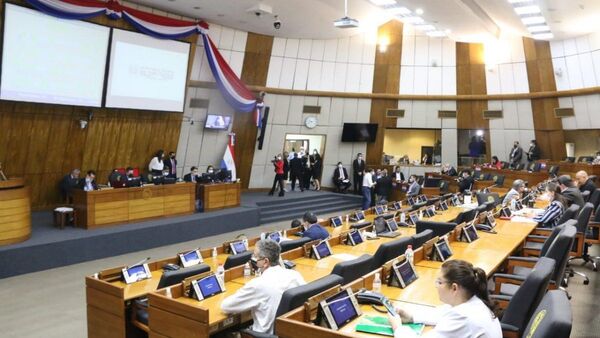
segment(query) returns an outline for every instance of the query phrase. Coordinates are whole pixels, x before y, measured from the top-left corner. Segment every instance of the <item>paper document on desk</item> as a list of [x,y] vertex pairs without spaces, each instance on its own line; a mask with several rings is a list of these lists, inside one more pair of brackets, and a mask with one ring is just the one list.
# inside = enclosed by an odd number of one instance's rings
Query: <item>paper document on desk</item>
[[516,222],[533,223],[537,223],[537,222],[530,218],[525,217],[521,216],[515,216],[511,218],[511,222]]
[[343,253],[339,254],[335,254],[330,257],[343,261],[348,261],[353,260],[357,258],[357,256],[349,254]]
[[[394,331],[391,326],[388,319],[389,318],[377,316],[363,316],[360,322],[356,325],[355,330],[359,332],[363,332],[382,335],[389,336],[394,336]],[[424,324],[418,324],[412,323],[406,324],[404,323],[401,325],[409,327],[414,330],[417,335],[421,335],[424,328]]]

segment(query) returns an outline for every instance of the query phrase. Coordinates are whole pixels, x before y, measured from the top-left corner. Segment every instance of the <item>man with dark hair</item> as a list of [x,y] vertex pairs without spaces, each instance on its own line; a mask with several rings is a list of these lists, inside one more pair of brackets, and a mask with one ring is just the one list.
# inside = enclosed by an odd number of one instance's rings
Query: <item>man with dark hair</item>
[[526,153],[529,164],[530,163],[534,162],[540,159],[541,156],[541,152],[536,140],[531,140],[530,146],[527,152]]
[[89,170],[86,175],[85,179],[80,181],[79,188],[85,191],[90,191],[97,190],[98,188],[95,179],[96,175],[94,171],[90,170]]
[[293,154],[293,158],[289,161],[290,171],[291,191],[295,190],[296,181],[298,181],[298,184],[302,192],[304,189],[302,185],[302,176],[303,170],[302,161],[298,156],[298,155],[295,151]]
[[72,203],[72,196],[71,191],[79,186],[79,182],[80,170],[78,169],[73,169],[70,174],[66,175],[59,184],[59,189],[63,198],[66,203]]
[[252,259],[256,264],[260,276],[250,280],[241,288],[232,295],[224,299],[221,303],[221,310],[226,313],[236,314],[250,311],[253,319],[252,331],[263,333],[272,334],[274,325],[276,312],[281,300],[282,295],[286,290],[306,284],[299,272],[281,267],[279,262],[281,250],[279,244],[274,241],[269,239],[257,241],[255,246]]
[[375,190],[376,200],[376,204],[387,204],[388,199],[392,189],[392,180],[388,173],[387,169],[383,169],[381,176],[376,182]]
[[363,161],[362,153],[358,153],[356,158],[353,162],[353,175],[354,193],[357,194],[361,194],[361,189],[363,181],[363,176],[365,171],[366,165],[364,159]]
[[579,189],[576,188],[570,176],[568,175],[561,175],[558,179],[558,183],[559,183],[562,195],[569,201],[569,205],[576,204],[583,208],[585,203],[582,195]]
[[318,219],[316,215],[312,212],[308,211],[303,215],[304,226],[306,230],[302,233],[302,237],[307,237],[313,240],[323,240],[328,238],[329,234],[325,228],[318,223]]
[[509,157],[509,162],[512,169],[516,168],[521,162],[523,151],[523,150],[520,146],[518,141],[515,141]]
[[192,166],[189,173],[185,175],[184,176],[184,181],[186,182],[190,182],[194,183],[197,182],[198,178],[198,169],[196,166]]
[[342,162],[338,162],[336,169],[334,169],[334,173],[333,178],[334,183],[337,188],[337,191],[345,194],[347,190],[351,185],[348,174],[347,170],[344,168]]
[[468,190],[471,190],[474,184],[474,180],[469,170],[464,170],[462,173],[462,177],[458,183],[459,187],[459,193],[463,193]]
[[372,189],[375,185],[375,182],[373,180],[374,172],[375,172],[373,168],[369,168],[365,173],[362,182],[362,193],[363,199],[362,206],[362,210],[367,210],[371,205],[371,199]]
[[170,151],[172,152],[169,153],[169,158],[164,161],[164,170],[169,172],[168,173],[167,177],[174,178],[176,178],[177,174],[176,171],[177,161],[175,157],[175,152]]
[[419,195],[421,187],[420,186],[417,180],[415,175],[414,174],[409,177],[408,183],[409,181],[409,185],[407,193],[406,192],[407,197],[414,197]]

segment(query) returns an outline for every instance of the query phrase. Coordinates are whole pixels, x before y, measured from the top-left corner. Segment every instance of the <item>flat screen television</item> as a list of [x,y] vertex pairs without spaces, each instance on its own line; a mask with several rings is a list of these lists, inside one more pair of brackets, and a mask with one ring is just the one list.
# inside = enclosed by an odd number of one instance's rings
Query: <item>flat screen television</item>
[[231,116],[217,115],[208,114],[206,119],[205,128],[209,129],[228,130],[231,120]]
[[362,123],[344,123],[343,127],[342,136],[342,142],[374,142],[377,134],[378,124]]

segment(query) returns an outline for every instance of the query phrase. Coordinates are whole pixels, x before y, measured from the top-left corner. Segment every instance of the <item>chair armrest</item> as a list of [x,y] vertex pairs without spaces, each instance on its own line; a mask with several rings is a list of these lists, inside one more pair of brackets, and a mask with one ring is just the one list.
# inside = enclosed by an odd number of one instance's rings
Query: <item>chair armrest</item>
[[492,276],[492,277],[494,284],[494,290],[495,296],[500,294],[502,284],[506,284],[521,285],[525,279],[525,276],[514,275],[514,274],[497,273]]
[[518,266],[521,267],[529,268],[533,268],[534,266],[537,262],[539,258],[537,257],[525,257],[513,256],[509,256],[507,260],[507,272],[511,274],[513,273],[514,267]]
[[590,221],[588,224],[589,227],[598,228],[600,228],[600,222],[596,222]]
[[512,298],[512,296],[502,295],[490,295],[490,298],[491,300],[496,302],[499,309],[503,311],[508,307],[508,305]]
[[519,330],[516,326],[504,323],[501,323],[502,332],[504,338],[518,338],[519,336]]
[[532,235],[548,236],[551,234],[552,230],[553,229],[547,228],[536,227],[532,232]]
[[545,242],[548,238],[548,236],[534,235],[530,235],[526,237],[526,242],[536,242],[541,243]]

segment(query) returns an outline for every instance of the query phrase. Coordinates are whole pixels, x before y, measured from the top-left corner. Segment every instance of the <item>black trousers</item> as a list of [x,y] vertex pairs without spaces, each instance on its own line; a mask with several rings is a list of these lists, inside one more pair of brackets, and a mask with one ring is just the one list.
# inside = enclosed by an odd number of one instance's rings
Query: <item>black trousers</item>
[[310,189],[310,182],[312,175],[310,171],[303,173],[302,178],[301,184],[301,188],[308,190]]
[[362,182],[362,180],[363,176],[361,175],[354,174],[353,177],[353,185],[354,193],[357,194],[361,194]]
[[335,182],[338,192],[345,193],[351,185],[351,183],[349,182],[344,183],[342,180],[339,180]]
[[302,174],[299,174],[294,172],[290,172],[291,189],[294,190],[295,190],[296,182],[298,179],[299,186],[302,190]]
[[284,183],[284,175],[282,174],[276,174],[274,178],[273,185],[271,190],[268,194],[273,195],[277,186],[278,183],[279,185],[279,196],[283,196],[284,194],[284,189],[283,191]]

